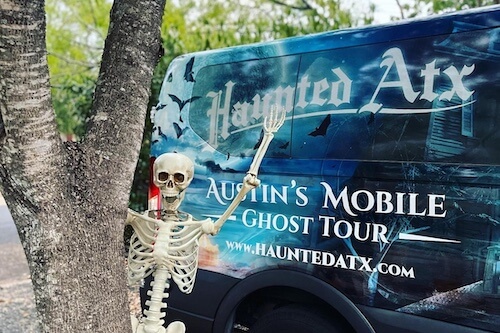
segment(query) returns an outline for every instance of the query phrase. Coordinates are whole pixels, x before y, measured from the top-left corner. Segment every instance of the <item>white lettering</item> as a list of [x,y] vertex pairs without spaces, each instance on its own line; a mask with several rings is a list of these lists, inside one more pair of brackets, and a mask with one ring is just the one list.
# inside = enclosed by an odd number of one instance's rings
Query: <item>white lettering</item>
[[[209,129],[208,142],[214,147],[218,147],[218,140],[225,140],[231,135],[230,128],[234,127],[243,129],[263,120],[272,104],[277,104],[283,106],[288,114],[292,114],[295,108],[304,109],[311,105],[323,106],[327,104],[335,107],[351,103],[352,86],[353,82],[340,67],[329,69],[338,79],[330,81],[325,77],[312,82],[307,74],[302,76],[295,86],[277,86],[274,90],[270,89],[262,96],[258,93],[254,95],[251,101],[238,101],[232,104],[233,92],[236,83],[230,80],[225,83],[225,88],[218,91],[211,91],[206,94],[207,98],[211,99],[210,107],[206,113],[209,120]],[[368,103],[358,108],[358,112],[384,112],[382,104],[376,101],[382,91],[389,89],[397,95],[399,91],[407,102],[414,103],[420,94],[420,99],[431,102],[438,98],[442,100],[450,100],[456,95],[464,101],[469,100],[473,94],[475,90],[468,90],[463,80],[474,72],[475,64],[468,66],[464,65],[460,70],[453,65],[443,70],[437,66],[437,58],[425,64],[418,74],[410,75],[410,71],[413,67],[406,64],[401,48],[393,47],[384,52],[379,67],[385,69]],[[444,74],[451,83],[451,90],[442,92],[438,97],[435,88],[436,79]],[[422,91],[415,90],[412,80],[421,77]],[[332,114],[338,111],[342,114],[342,110],[330,110]],[[396,106],[392,105],[390,112],[394,112]],[[403,111],[410,114],[412,111]]]
[[434,78],[440,74],[440,69],[436,69],[435,64],[436,66],[436,59],[430,63],[426,64],[426,68],[421,70],[421,77],[424,77],[424,89],[422,94],[420,97],[421,100],[426,100],[432,102],[438,95],[433,91],[434,85]]
[[475,65],[470,66],[464,66],[460,72],[453,66],[448,67],[448,68],[442,72],[448,76],[452,84],[452,90],[442,93],[438,100],[451,100],[454,94],[458,94],[456,95],[463,100],[466,100],[470,98],[475,91],[470,91],[465,88],[463,84],[463,77],[469,75],[474,71]]
[[[384,214],[390,214],[392,213],[401,215],[418,216],[445,217],[447,212],[444,208],[445,195],[427,194],[427,202],[419,201],[419,193],[408,193],[396,192],[396,197],[386,191],[378,191],[372,192],[362,189],[349,194],[347,186],[343,188],[339,194],[335,195],[330,185],[325,182],[319,183],[324,187],[325,191],[322,208],[329,208],[338,209],[340,202],[345,212],[354,217],[358,216],[358,212],[368,212],[374,210],[375,213]],[[424,203],[426,207],[420,208]]]
[[331,95],[328,104],[332,104],[337,107],[345,103],[350,103],[352,81],[340,68],[336,68],[331,71],[339,77],[339,81],[333,82],[331,86]]

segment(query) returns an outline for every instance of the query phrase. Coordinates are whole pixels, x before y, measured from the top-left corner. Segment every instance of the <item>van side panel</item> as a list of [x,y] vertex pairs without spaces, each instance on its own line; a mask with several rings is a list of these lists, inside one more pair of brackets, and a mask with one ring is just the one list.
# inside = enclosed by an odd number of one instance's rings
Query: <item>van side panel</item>
[[[260,171],[261,186],[249,193],[218,235],[201,239],[200,267],[238,281],[269,270],[289,269],[314,277],[342,294],[365,313],[390,313],[396,316],[437,320],[446,327],[446,323],[484,331],[500,332],[500,71],[500,6],[486,9],[386,26],[361,28],[182,56],[173,62],[166,74],[158,104],[153,115],[152,156],[156,157],[165,152],[180,152],[195,161],[195,178],[188,189],[181,209],[199,220],[221,216],[240,188],[262,136],[262,122],[271,106],[278,103],[286,112],[286,122],[273,139]],[[176,311],[196,313],[209,322],[216,313],[200,313],[182,300],[171,305]],[[209,288],[218,281],[198,281],[194,288]],[[385,325],[378,325],[378,332],[391,332]],[[221,301],[224,295],[199,302]],[[221,289],[229,293],[233,285]],[[428,331],[424,326],[414,331]]]

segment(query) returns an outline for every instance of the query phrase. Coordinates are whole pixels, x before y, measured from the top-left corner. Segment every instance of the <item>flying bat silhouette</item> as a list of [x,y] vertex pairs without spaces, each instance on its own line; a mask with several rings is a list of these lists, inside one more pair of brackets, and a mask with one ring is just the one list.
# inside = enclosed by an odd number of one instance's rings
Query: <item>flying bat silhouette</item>
[[183,130],[175,121],[173,124],[177,137],[178,138],[184,134],[187,129],[187,127],[186,126]]
[[164,108],[166,105],[167,104],[159,104],[156,106],[156,110],[160,110]]
[[179,111],[183,111],[182,110],[185,106],[187,104],[196,100],[200,98],[199,96],[194,96],[186,100],[182,100],[180,99],[176,96],[172,94],[169,94],[169,95],[172,100],[173,101],[178,104],[179,108]]
[[290,142],[288,140],[287,142],[280,146],[279,147],[280,149],[284,149],[288,148]]
[[193,72],[194,73],[192,69],[193,69],[194,61],[194,57],[192,57],[188,62],[186,65],[184,76],[184,79],[188,82],[195,82],[195,80],[193,76]]
[[167,140],[167,136],[163,133],[160,126],[158,126],[157,131],[158,129],[158,134],[166,140]]
[[[162,131],[160,126],[156,127],[153,127],[153,131],[157,131],[158,135],[164,139],[165,140],[169,139],[167,137]],[[155,144],[161,141],[158,139],[156,139],[152,141],[152,144]]]
[[321,126],[314,128],[316,129],[307,135],[314,136],[325,136],[327,131],[327,129],[331,122],[330,115],[328,114],[324,119],[320,125]]

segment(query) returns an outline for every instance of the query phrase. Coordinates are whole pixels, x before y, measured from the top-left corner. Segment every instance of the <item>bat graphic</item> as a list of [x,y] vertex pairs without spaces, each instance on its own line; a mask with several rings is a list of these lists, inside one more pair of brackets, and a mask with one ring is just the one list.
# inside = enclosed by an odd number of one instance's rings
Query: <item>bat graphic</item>
[[286,143],[278,147],[281,149],[285,149],[288,148],[290,142],[288,140]]
[[188,82],[195,82],[195,80],[193,76],[193,72],[194,58],[193,56],[188,62],[186,65],[184,76],[184,79]]
[[180,138],[184,133],[187,129],[187,127],[186,126],[183,130],[175,121],[173,124],[177,137],[178,138]]
[[156,106],[156,110],[160,110],[164,108],[166,105],[167,104],[158,104],[158,106]]
[[[157,132],[159,136],[165,140],[169,139],[167,137],[162,131],[160,126],[156,127],[157,126],[153,127],[153,132]],[[158,139],[156,139],[152,141],[152,144],[155,144],[160,142],[160,140]]]
[[184,100],[184,101],[180,99],[176,96],[172,94],[169,94],[169,95],[172,100],[173,101],[178,104],[179,108],[179,111],[183,111],[182,110],[185,106],[187,104],[200,98],[199,96],[194,96],[187,100]]
[[159,136],[163,137],[166,141],[167,140],[167,136],[163,133],[160,126],[157,127],[159,128],[157,128]]
[[316,127],[315,130],[308,134],[308,135],[313,136],[325,136],[327,131],[327,129],[331,122],[330,115],[327,115],[322,122],[319,127]]

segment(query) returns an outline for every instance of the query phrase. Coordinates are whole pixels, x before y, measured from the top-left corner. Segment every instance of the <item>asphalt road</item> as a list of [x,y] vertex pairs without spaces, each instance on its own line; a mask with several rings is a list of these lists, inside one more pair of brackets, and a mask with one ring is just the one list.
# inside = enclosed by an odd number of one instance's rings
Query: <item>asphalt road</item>
[[35,317],[36,318],[31,280],[25,255],[16,230],[14,223],[2,197],[0,196],[0,333],[36,333]]
[[4,283],[29,279],[29,272],[25,256],[13,221],[6,205],[0,200],[0,286]]
[[8,209],[4,202],[0,198],[0,244],[13,243],[19,243],[19,238],[10,214]]

